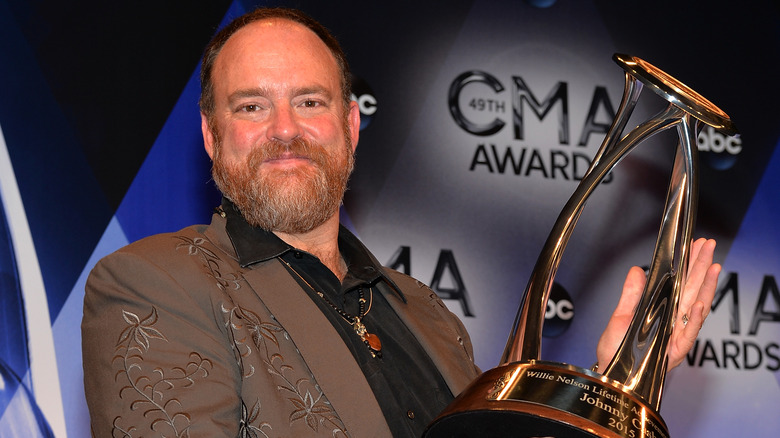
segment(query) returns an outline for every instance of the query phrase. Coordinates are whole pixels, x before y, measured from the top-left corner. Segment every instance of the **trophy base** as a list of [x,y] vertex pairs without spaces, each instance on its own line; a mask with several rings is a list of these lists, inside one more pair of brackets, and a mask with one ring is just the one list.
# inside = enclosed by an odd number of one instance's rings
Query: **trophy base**
[[544,437],[589,438],[595,437],[612,438],[669,438],[668,429],[660,416],[621,384],[594,372],[567,364],[539,361],[509,363],[483,373],[430,425],[424,434],[424,438],[481,437]]
[[425,433],[424,438],[437,438],[442,437],[455,438],[478,437],[505,438],[545,438],[549,437],[574,438],[590,438],[599,437],[599,435],[573,427],[565,423],[527,413],[505,410],[500,412],[492,410],[490,411],[473,411],[456,413],[440,421],[433,423]]

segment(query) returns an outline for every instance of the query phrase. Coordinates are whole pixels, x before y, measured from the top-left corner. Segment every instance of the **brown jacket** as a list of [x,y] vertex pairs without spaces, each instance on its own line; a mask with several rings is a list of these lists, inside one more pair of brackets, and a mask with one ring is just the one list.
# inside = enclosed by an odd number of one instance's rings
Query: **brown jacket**
[[[359,367],[334,328],[276,258],[241,268],[225,230],[225,220],[215,214],[211,225],[192,226],[175,233],[158,235],[135,242],[98,262],[87,283],[82,326],[85,388],[94,437],[285,437],[324,436],[378,437],[391,436],[378,404]],[[478,374],[466,329],[429,288],[405,275],[389,270],[385,273],[402,289],[406,304],[386,286],[378,288],[431,357],[455,396]]]

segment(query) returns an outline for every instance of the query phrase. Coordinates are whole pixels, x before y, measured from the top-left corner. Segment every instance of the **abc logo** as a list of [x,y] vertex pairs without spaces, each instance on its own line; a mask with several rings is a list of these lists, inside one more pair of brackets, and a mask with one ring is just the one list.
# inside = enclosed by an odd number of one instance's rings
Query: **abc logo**
[[377,105],[377,100],[373,92],[367,83],[363,79],[353,75],[352,78],[352,93],[351,97],[353,101],[357,102],[360,112],[361,118],[360,129],[361,131],[369,125],[375,116],[378,108]]
[[545,320],[542,333],[544,337],[557,337],[566,331],[570,325],[575,313],[573,303],[567,291],[559,284],[554,282],[552,287],[545,314]]
[[707,126],[699,135],[697,141],[699,150],[703,161],[713,168],[719,170],[724,170],[733,166],[736,162],[737,155],[742,151],[742,143],[740,137],[726,136],[716,131],[711,126]]

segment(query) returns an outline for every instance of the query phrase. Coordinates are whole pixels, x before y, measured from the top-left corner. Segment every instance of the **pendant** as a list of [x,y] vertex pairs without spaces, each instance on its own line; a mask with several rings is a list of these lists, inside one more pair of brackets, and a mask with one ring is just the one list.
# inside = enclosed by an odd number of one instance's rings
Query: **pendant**
[[368,333],[366,327],[361,321],[359,317],[354,317],[353,327],[356,332],[368,347],[372,357],[381,357],[381,342],[377,335]]
[[381,351],[381,342],[378,337],[375,334],[367,333],[363,339],[373,351]]

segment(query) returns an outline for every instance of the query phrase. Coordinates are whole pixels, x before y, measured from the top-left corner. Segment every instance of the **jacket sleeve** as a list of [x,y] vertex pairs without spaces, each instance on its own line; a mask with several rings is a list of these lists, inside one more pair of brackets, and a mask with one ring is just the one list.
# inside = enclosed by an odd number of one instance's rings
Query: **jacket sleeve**
[[[172,267],[159,260],[152,260],[138,253],[122,250],[100,261],[93,270],[87,282],[82,325],[82,345],[85,391],[91,418],[92,435],[98,437],[125,436],[166,437],[238,437],[242,411],[240,395],[241,371],[231,347],[230,332],[225,326],[212,290],[219,291],[217,285],[195,267],[179,267],[193,272],[173,274]],[[202,290],[188,290],[177,280],[181,275],[202,276]]]

